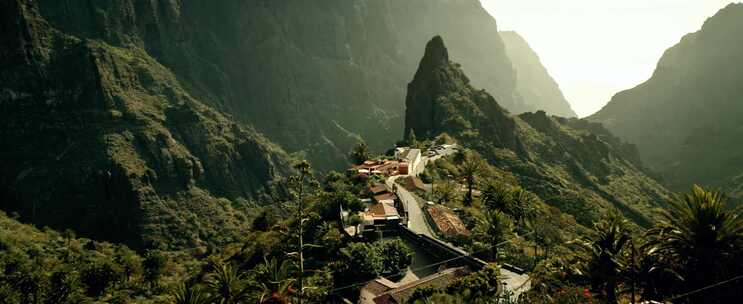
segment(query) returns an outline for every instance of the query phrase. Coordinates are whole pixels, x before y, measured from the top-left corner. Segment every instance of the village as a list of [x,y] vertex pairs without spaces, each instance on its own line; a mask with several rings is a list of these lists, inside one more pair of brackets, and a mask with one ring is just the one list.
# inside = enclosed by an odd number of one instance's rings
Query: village
[[[457,208],[451,209],[442,202],[436,203],[428,199],[433,191],[434,183],[424,183],[419,176],[423,173],[427,165],[442,157],[451,156],[462,149],[456,144],[434,145],[426,150],[404,147],[395,147],[394,156],[365,161],[348,169],[348,174],[362,176],[373,180],[361,199],[365,206],[364,211],[354,212],[341,209],[340,215],[345,232],[350,236],[363,241],[369,241],[400,237],[414,252],[413,263],[402,277],[389,278],[381,277],[368,283],[361,289],[359,304],[405,303],[417,288],[444,288],[455,280],[484,267],[487,263],[472,256],[464,250],[445,241],[470,234],[457,213]],[[500,265],[503,288],[515,296],[529,289],[529,278],[521,269],[508,265]]]

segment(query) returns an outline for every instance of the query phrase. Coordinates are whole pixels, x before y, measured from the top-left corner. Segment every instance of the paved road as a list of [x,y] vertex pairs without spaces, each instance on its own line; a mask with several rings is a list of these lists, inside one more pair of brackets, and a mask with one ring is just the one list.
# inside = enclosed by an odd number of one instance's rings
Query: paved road
[[407,175],[400,175],[387,178],[387,185],[389,189],[396,189],[396,194],[408,212],[408,228],[417,233],[424,234],[428,236],[435,237],[435,236],[425,219],[422,209],[412,193],[411,193],[402,186],[394,187],[395,181],[398,178],[403,177],[407,177]]
[[435,235],[432,231],[425,219],[422,209],[412,193],[402,187],[398,187],[398,196],[402,201],[406,202],[408,213],[408,228],[417,233],[426,235],[435,238]]
[[521,293],[529,290],[531,286],[529,285],[531,284],[530,277],[526,274],[518,274],[502,268],[500,270],[501,278],[502,282],[506,282],[506,289],[511,291],[514,295],[515,300]]

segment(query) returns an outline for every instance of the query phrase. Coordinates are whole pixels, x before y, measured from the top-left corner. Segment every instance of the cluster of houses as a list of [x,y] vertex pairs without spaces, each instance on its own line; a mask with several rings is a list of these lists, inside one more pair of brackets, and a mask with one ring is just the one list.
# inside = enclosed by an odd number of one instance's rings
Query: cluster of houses
[[[397,225],[404,224],[407,218],[407,210],[395,193],[384,184],[380,183],[372,186],[367,190],[369,198],[362,199],[366,206],[365,210],[355,215],[341,209],[341,217],[343,220],[346,232],[353,236],[361,236],[376,233]],[[360,222],[353,223],[351,219],[354,215],[360,217]]]
[[395,149],[395,160],[368,160],[363,162],[362,164],[356,165],[349,169],[350,173],[355,173],[361,175],[373,176],[373,175],[386,177],[400,175],[414,174],[421,167],[422,163],[421,150],[401,147]]
[[[407,206],[396,195],[398,185],[393,182],[390,189],[387,184],[379,182],[369,187],[363,195],[364,210],[354,214],[341,208],[341,217],[345,231],[352,236],[374,238],[401,225],[406,226],[408,218]],[[471,272],[469,267],[460,267],[446,268],[442,266],[437,272],[414,280],[405,280],[395,282],[383,277],[378,278],[365,285],[360,291],[360,303],[369,304],[406,303],[412,297],[415,290],[423,288],[442,288]],[[386,178],[401,175],[406,175],[402,181],[404,186],[410,191],[426,193],[432,191],[431,186],[424,183],[417,177],[425,167],[426,159],[420,149],[402,147],[395,149],[394,159],[369,160],[348,169],[349,173],[362,176]],[[447,238],[470,235],[470,233],[457,215],[451,209],[434,204],[423,207],[428,220],[437,232]],[[429,160],[437,155],[448,155],[457,149],[456,145],[441,145],[425,152]]]

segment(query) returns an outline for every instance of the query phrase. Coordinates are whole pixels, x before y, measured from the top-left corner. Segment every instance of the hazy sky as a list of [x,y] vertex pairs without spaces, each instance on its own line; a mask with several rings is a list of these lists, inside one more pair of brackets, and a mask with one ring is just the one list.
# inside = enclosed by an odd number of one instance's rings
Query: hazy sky
[[594,113],[607,103],[614,94],[622,90],[631,88],[649,78],[664,51],[678,42],[684,34],[699,30],[704,21],[729,3],[740,1],[720,0],[481,0],[484,7],[496,18],[500,30],[513,30],[522,35],[539,55],[543,63],[558,83],[574,110],[582,117]]

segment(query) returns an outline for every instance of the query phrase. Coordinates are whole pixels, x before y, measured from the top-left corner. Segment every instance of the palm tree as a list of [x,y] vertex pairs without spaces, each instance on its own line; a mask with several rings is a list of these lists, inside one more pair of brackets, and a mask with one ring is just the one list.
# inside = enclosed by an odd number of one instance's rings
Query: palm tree
[[579,239],[576,243],[581,247],[583,255],[581,258],[586,262],[586,271],[591,281],[592,289],[603,292],[607,303],[617,303],[616,289],[619,277],[624,268],[621,256],[627,244],[631,239],[630,232],[627,227],[627,221],[618,214],[612,213],[605,218],[594,224],[594,231],[593,235]]
[[260,303],[290,303],[289,298],[293,292],[292,285],[295,280],[291,275],[291,263],[287,260],[283,260],[280,264],[274,257],[269,260],[264,258],[264,264],[257,267],[258,278],[263,289],[263,293],[261,296]]
[[464,202],[467,205],[471,205],[473,200],[472,195],[474,186],[476,182],[476,179],[479,175],[482,169],[482,162],[480,158],[474,154],[469,154],[465,159],[461,167],[461,172],[465,179],[467,183],[468,190]]
[[247,298],[248,292],[244,278],[244,274],[239,272],[238,270],[229,263],[216,262],[212,264],[214,271],[211,275],[208,281],[208,285],[210,290],[215,296],[216,303],[225,304],[235,304],[240,303]]
[[483,192],[483,200],[487,208],[491,210],[500,210],[505,212],[509,212],[512,207],[510,207],[514,204],[512,192],[503,185],[491,180],[492,181],[488,181]]
[[525,219],[531,219],[535,215],[534,212],[536,212],[534,206],[534,198],[531,193],[520,187],[517,187],[511,190],[511,200],[513,203],[510,209],[510,213],[519,223],[519,224],[523,225]]
[[436,186],[434,191],[434,195],[438,203],[450,203],[454,201],[458,196],[457,191],[458,193],[457,186],[450,182],[444,182],[446,183],[441,183]]
[[485,221],[483,222],[485,225],[485,238],[491,249],[492,256],[493,260],[497,260],[498,256],[498,250],[500,246],[505,240],[507,235],[510,231],[510,223],[505,214],[498,210],[488,210],[485,215]]
[[370,154],[369,152],[368,145],[363,140],[359,140],[358,142],[350,154],[350,157],[354,164],[362,164],[362,163],[370,158]]
[[211,304],[210,297],[197,285],[193,285],[181,284],[174,290],[172,294],[174,297],[174,304]]
[[[682,199],[670,202],[668,209],[662,213],[662,222],[646,234],[649,240],[645,247],[650,255],[667,262],[665,266],[671,268],[683,281],[683,292],[703,287],[733,277],[743,270],[740,263],[736,258],[743,256],[743,218],[741,214],[742,208],[730,209],[726,208],[726,199],[723,193],[710,190],[694,185],[689,193],[685,194]],[[721,287],[697,293],[690,299],[694,302],[714,300],[721,301],[721,292],[726,289]]]

